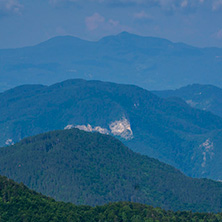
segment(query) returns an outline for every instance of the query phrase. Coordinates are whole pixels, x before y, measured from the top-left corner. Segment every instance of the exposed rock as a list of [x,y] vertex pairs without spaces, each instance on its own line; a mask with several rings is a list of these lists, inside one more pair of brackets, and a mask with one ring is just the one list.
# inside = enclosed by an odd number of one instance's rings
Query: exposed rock
[[130,123],[124,116],[121,120],[118,120],[111,123],[109,125],[110,130],[100,127],[102,126],[97,126],[93,127],[89,124],[85,125],[74,125],[70,124],[65,127],[64,129],[71,129],[75,127],[76,128],[89,132],[98,132],[102,134],[112,134],[115,136],[119,136],[127,140],[132,139],[133,137],[133,133],[131,128]]
[[63,129],[70,129],[74,128],[74,125],[68,125]]
[[101,126],[97,126],[93,128],[90,124],[87,124],[87,126],[85,125],[75,125],[77,126],[72,125],[68,125],[63,129],[70,129],[74,128],[74,127],[79,129],[82,130],[89,132],[98,132],[102,134],[108,134],[110,133],[108,129],[100,127]]
[[92,126],[89,124],[87,126],[85,125],[76,125],[75,128],[77,128],[81,130],[87,131],[88,132],[92,132],[93,130]]
[[96,131],[101,133],[102,134],[109,134],[109,130],[101,127],[99,126],[95,126],[97,127],[94,127],[93,131]]
[[123,138],[129,140],[127,139],[132,139],[133,137],[133,133],[131,128],[130,123],[124,116],[122,119],[111,123],[109,126],[110,129],[112,134],[118,136],[122,137]]
[[7,139],[5,143],[7,146],[14,145],[14,143],[12,139]]
[[211,142],[209,138],[204,142],[204,143],[199,146],[202,151],[203,157],[203,161],[201,165],[204,168],[206,166],[207,158],[208,156],[211,160],[213,158],[214,154],[213,150],[214,148],[213,142]]

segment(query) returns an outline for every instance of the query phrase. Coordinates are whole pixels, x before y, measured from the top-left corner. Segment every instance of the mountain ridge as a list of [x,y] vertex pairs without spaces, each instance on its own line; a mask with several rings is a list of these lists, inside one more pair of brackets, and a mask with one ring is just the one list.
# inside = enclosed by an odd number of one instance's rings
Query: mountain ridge
[[[106,37],[98,41],[93,42],[69,36],[60,36],[34,46],[24,48],[0,50],[1,61],[0,62],[2,74],[0,81],[0,92],[12,87],[23,84],[43,84],[50,85],[56,82],[71,78],[96,79],[104,81],[108,81],[131,84],[135,84],[150,90],[177,88],[194,82],[214,84],[220,86],[222,85],[222,80],[220,76],[222,52],[221,48],[199,48],[181,43],[174,43],[168,40],[154,37],[144,37],[128,33],[122,33],[118,35]],[[211,72],[211,78],[208,77]]]
[[27,138],[12,146],[6,147],[0,149],[0,173],[13,179],[18,182],[22,182],[32,189],[60,200],[80,204],[99,205],[110,202],[123,201],[133,201],[175,210],[211,211],[216,212],[221,209],[222,189],[222,183],[204,179],[193,179],[184,175],[178,170],[170,166],[152,158],[135,153],[125,146],[118,140],[108,135],[103,135],[99,133],[89,133],[76,129],[66,130],[54,131]]
[[[158,159],[180,169],[189,176],[198,177],[207,177],[218,180],[221,179],[221,169],[219,161],[221,155],[220,148],[221,145],[220,136],[222,129],[222,118],[207,112],[192,108],[188,104],[176,101],[169,101],[160,98],[148,91],[136,86],[97,81],[79,80],[70,80],[50,86],[38,86],[33,87],[29,86],[19,87],[0,94],[0,128],[3,133],[0,136],[0,141],[2,145],[9,145],[25,137],[53,130],[76,127],[90,131],[97,131],[113,135],[122,140],[124,143],[135,151]],[[208,143],[211,149],[208,148]]]

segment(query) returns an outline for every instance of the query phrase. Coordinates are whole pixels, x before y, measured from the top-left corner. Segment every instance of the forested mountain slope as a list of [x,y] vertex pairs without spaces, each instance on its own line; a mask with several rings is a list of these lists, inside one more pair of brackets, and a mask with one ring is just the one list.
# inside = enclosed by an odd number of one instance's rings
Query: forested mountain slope
[[216,116],[211,113],[192,108],[183,101],[170,101],[160,98],[146,90],[132,85],[125,85],[96,81],[74,80],[69,80],[48,87],[39,85],[25,85],[12,89],[0,94],[0,128],[1,132],[0,137],[0,141],[1,145],[9,145],[25,137],[52,130],[76,127],[89,131],[98,131],[105,134],[110,134],[119,138],[128,146],[135,151],[158,159],[174,166],[190,176],[199,177],[208,177],[218,180],[222,179],[222,168],[221,164],[222,152],[221,146],[222,142],[221,132],[222,126],[222,119]]
[[56,202],[52,199],[30,190],[22,184],[18,184],[8,178],[0,176],[0,218],[1,222],[21,222],[25,221],[34,222],[34,221],[43,222],[50,221],[55,222],[59,221],[70,222],[96,222],[100,221],[103,222],[107,221],[126,222],[140,222],[153,221],[162,222],[169,221],[175,222],[179,220],[186,221],[218,221],[222,220],[222,214],[202,213],[180,212],[165,211],[158,208],[154,208],[150,206],[134,203],[122,202],[116,203],[112,203],[102,206],[93,207],[85,206],[76,206],[70,203]]
[[209,111],[221,117],[222,117],[222,89],[212,85],[207,85],[193,84],[178,89],[176,90],[153,91],[153,93],[161,97],[166,98],[173,97],[177,97],[181,98],[187,102],[192,107],[204,110]]
[[219,212],[222,208],[222,183],[204,179],[193,179],[185,176],[181,172],[170,166],[148,157],[135,153],[125,146],[118,140],[110,136],[97,133],[92,133],[81,131],[77,129],[70,130],[55,131],[24,139],[24,140],[12,146],[6,147],[0,149],[0,174],[8,177],[18,182],[22,182],[30,188],[59,200],[71,202],[78,204],[100,205],[105,203],[119,201],[130,201],[143,203],[168,209],[178,210],[209,211]]

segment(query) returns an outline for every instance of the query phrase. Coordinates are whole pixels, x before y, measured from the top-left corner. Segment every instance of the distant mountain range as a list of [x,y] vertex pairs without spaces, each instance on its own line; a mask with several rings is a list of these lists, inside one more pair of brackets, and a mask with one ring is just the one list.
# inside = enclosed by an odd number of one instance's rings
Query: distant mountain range
[[5,177],[0,176],[0,217],[2,222],[11,222],[34,221],[43,222],[47,221],[54,222],[58,221],[71,222],[99,222],[113,221],[120,222],[125,221],[129,222],[162,221],[192,221],[196,220],[211,221],[218,221],[222,220],[222,214],[202,213],[182,212],[164,211],[159,208],[155,208],[137,203],[126,202],[110,203],[103,206],[92,207],[86,206],[75,206],[74,204],[59,202],[28,189],[24,184],[19,184]]
[[[181,172],[170,166],[148,157],[135,153],[126,147],[118,140],[108,135],[103,135],[99,133],[92,133],[81,131],[77,129],[70,129],[45,133],[37,136],[27,138],[12,146],[6,147],[0,149],[0,173],[18,182],[22,182],[29,187],[39,192],[57,199],[78,204],[100,205],[105,203],[117,201],[132,201],[161,207],[165,209],[216,212],[220,211],[222,207],[222,183],[204,179],[193,179],[185,176]],[[6,192],[6,201],[10,200],[9,193]]]
[[23,84],[51,84],[71,78],[79,78],[110,81],[121,83],[134,84],[150,90],[163,89],[173,89],[192,83],[210,84],[222,86],[222,78],[221,74],[222,66],[222,48],[199,48],[180,43],[173,43],[165,39],[139,36],[125,32],[118,35],[106,37],[96,42],[85,41],[71,36],[56,37],[35,46],[15,49],[4,49],[0,50],[0,91]]
[[180,88],[176,90],[153,91],[153,93],[161,97],[165,98],[172,99],[176,97],[181,98],[188,104],[193,107],[196,108],[203,110],[209,111],[221,117],[222,117],[222,89],[214,86],[212,85],[207,85],[193,84],[185,87]]
[[88,131],[97,131],[104,134],[109,134],[115,136],[120,139],[128,146],[135,151],[158,159],[164,162],[172,165],[190,176],[197,177],[206,177],[218,180],[222,180],[222,168],[221,164],[222,152],[221,148],[222,144],[222,119],[212,113],[192,108],[181,99],[168,100],[162,99],[144,89],[131,85],[125,85],[96,81],[74,80],[70,80],[47,87],[40,85],[25,85],[12,89],[0,94],[0,129],[2,133],[0,135],[0,142],[2,146],[9,145],[14,143],[25,137],[57,129],[69,129],[75,127]]

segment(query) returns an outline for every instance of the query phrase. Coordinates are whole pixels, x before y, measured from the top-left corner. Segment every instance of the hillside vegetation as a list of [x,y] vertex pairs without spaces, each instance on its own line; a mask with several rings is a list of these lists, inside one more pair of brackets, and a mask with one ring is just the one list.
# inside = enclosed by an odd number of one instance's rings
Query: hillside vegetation
[[49,221],[56,222],[62,221],[67,222],[114,222],[112,221],[121,222],[165,222],[172,221],[170,222],[185,221],[198,221],[202,222],[207,221],[217,222],[222,220],[222,214],[197,213],[187,212],[178,212],[166,211],[149,206],[136,203],[125,202],[113,203],[107,204],[103,206],[92,207],[86,206],[76,206],[69,203],[57,202],[52,199],[30,190],[22,184],[19,184],[5,177],[0,176],[0,222],[26,222],[24,221],[32,222],[45,222]]
[[219,212],[222,207],[222,183],[204,179],[194,179],[187,177],[174,168],[159,161],[133,152],[116,139],[112,137],[98,133],[89,133],[75,129],[70,130],[55,131],[24,139],[20,142],[12,146],[6,147],[0,149],[0,173],[18,182],[22,182],[30,188],[61,201],[72,202],[76,204],[99,205],[106,203],[120,201],[130,201],[148,204],[157,207],[161,207],[165,209],[180,210],[186,210],[214,212]]
[[221,117],[222,117],[222,89],[212,85],[207,85],[193,84],[175,90],[152,91],[154,92],[153,93],[161,97],[165,98],[169,98],[176,97],[181,98],[185,101],[191,106],[199,109],[209,111]]
[[174,100],[172,101],[165,100],[158,97],[146,90],[135,86],[96,81],[74,80],[68,80],[51,86],[31,85],[20,86],[0,94],[0,142],[1,146],[9,145],[25,137],[35,135],[52,130],[63,129],[68,126],[74,127],[78,125],[87,130],[97,130],[104,133],[108,133],[117,137],[126,145],[135,151],[156,158],[177,168],[189,176],[196,177],[205,177],[217,180],[222,180],[222,168],[221,164],[222,152],[221,145],[222,147],[222,119],[210,113],[192,108],[183,101]]

